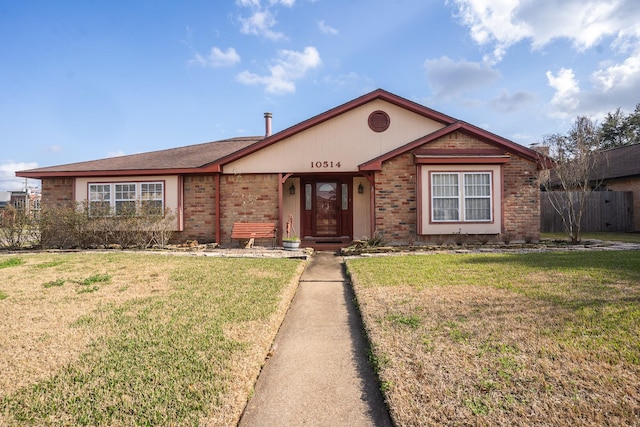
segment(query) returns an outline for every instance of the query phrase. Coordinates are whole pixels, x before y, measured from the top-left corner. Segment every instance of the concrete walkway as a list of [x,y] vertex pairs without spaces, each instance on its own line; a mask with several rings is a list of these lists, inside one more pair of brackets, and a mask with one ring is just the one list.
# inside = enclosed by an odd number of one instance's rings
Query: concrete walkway
[[343,260],[332,253],[321,252],[314,255],[301,278],[299,288],[274,343],[275,351],[264,367],[257,382],[253,398],[249,401],[239,425],[244,426],[392,426],[391,422],[376,379],[367,359],[367,349],[360,317],[355,309],[351,289],[347,284],[343,269]]

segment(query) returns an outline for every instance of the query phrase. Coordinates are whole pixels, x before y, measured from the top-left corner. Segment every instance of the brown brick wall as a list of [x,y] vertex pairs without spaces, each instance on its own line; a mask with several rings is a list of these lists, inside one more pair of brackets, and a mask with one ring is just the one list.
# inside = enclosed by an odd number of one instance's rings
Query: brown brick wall
[[185,176],[184,181],[184,192],[183,196],[184,214],[184,231],[175,233],[172,240],[182,242],[189,240],[196,240],[200,243],[208,243],[215,242],[216,211],[215,188],[215,177],[210,175],[201,176]]
[[[252,175],[222,175],[221,180],[221,244],[227,246],[236,242],[231,242],[231,230],[234,222],[274,222],[278,220],[278,174],[254,174]],[[269,241],[260,243],[273,243]]]
[[73,202],[75,178],[45,178],[41,180],[42,192],[42,197],[41,206],[46,207],[63,207],[63,206]]
[[504,184],[503,199],[503,233],[508,234],[511,240],[522,241],[538,241],[540,237],[540,199],[539,176],[536,164],[515,156],[511,156],[511,160],[503,168],[503,180]]
[[[417,236],[417,166],[413,163],[413,154],[405,153],[383,163],[382,170],[375,175],[376,229],[383,234],[384,241],[391,244],[426,243],[442,242],[451,236]],[[512,155],[510,162],[502,168],[504,186],[503,190],[503,232],[509,235],[510,240],[538,241],[540,236],[539,183],[536,164]],[[425,145],[420,148],[441,149],[463,149],[494,148],[461,132],[457,132]]]
[[413,154],[406,153],[384,162],[381,172],[375,173],[375,222],[376,230],[382,233],[384,241],[391,244],[402,244],[413,243],[416,239],[417,224],[416,179],[416,166],[413,162]]
[[633,192],[633,213],[634,231],[640,231],[640,177],[633,178],[614,180],[609,180],[602,184],[609,190],[614,191],[629,191]]

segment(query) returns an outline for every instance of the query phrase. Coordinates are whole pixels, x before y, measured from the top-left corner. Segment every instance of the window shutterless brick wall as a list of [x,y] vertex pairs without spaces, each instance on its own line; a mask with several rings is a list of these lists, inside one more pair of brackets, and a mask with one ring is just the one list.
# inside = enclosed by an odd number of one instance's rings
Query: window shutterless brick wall
[[63,207],[73,202],[74,188],[75,179],[71,178],[46,178],[41,181],[42,189],[42,198],[41,205],[44,207]]
[[184,215],[184,230],[174,234],[172,240],[183,242],[187,240],[196,240],[200,243],[208,243],[215,242],[215,219],[216,221],[215,178],[211,175],[201,175],[199,176],[185,176],[183,185],[184,189],[183,197]]
[[[451,240],[452,236],[429,236],[417,235],[417,205],[419,201],[417,195],[417,169],[411,153],[405,153],[383,163],[381,171],[375,174],[375,199],[376,229],[383,234],[384,241],[391,244],[436,243]],[[535,163],[512,155],[510,161],[503,166],[503,232],[511,240],[538,241],[540,234],[540,217],[539,202],[540,196],[538,171]],[[457,132],[420,147],[427,149],[485,149],[494,147],[461,133]],[[501,236],[489,236],[496,240]]]
[[247,175],[222,175],[221,180],[221,243],[226,246],[231,244],[231,233],[234,222],[276,222],[278,218],[278,174],[249,174]]

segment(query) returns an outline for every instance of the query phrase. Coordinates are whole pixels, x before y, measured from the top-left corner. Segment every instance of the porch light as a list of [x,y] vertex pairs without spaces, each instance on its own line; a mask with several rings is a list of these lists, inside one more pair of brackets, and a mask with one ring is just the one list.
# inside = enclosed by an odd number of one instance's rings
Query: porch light
[[295,195],[295,191],[296,191],[294,183],[293,185],[292,183],[289,189],[289,194],[294,195]]
[[363,194],[364,192],[364,188],[362,184],[363,183],[359,183],[358,188],[358,192],[359,194]]

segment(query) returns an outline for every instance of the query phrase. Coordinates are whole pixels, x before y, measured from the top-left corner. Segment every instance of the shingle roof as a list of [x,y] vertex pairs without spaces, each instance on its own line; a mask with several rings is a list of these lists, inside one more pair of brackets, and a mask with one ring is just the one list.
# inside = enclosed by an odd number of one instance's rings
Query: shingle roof
[[603,158],[600,162],[600,172],[596,175],[605,179],[610,179],[634,176],[640,176],[640,144],[625,146],[603,151],[602,154]]
[[69,173],[119,171],[137,171],[144,170],[148,171],[196,169],[201,168],[263,139],[264,137],[250,136],[252,137],[241,137],[163,150],[102,159],[33,169],[18,172],[22,175],[36,176],[40,174],[49,175],[53,173]]

